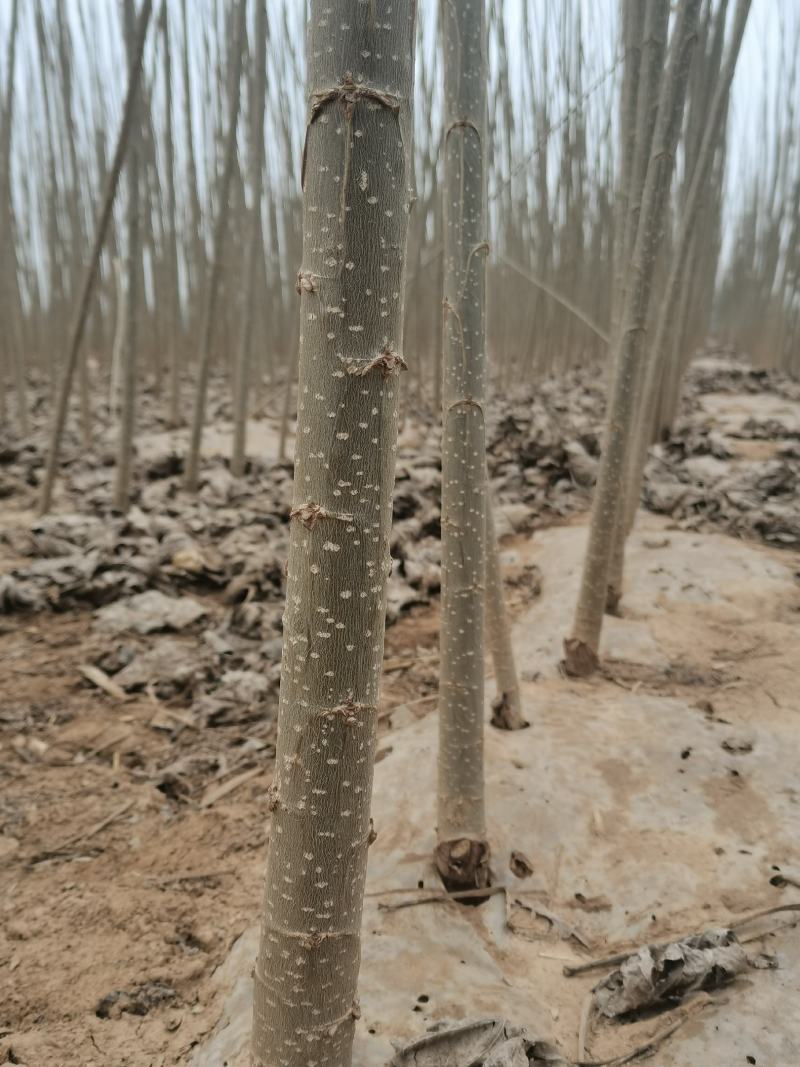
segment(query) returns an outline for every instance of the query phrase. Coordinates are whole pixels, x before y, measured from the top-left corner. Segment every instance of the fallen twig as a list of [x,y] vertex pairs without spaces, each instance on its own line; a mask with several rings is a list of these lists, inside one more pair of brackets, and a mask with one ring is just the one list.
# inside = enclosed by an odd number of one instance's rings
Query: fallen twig
[[577,965],[566,965],[563,969],[563,974],[567,977],[577,976],[595,970],[617,965],[623,962],[635,953],[636,949],[632,949],[628,951],[618,953],[611,956],[595,960],[591,960]]
[[134,806],[135,800],[131,799],[117,809],[109,815],[86,831],[73,836],[65,841],[59,848],[62,849],[84,842],[95,836],[117,819],[126,813]]
[[587,1057],[588,1034],[592,1018],[594,1001],[593,995],[591,993],[584,1001],[581,1013],[579,1026],[577,1056],[579,1061],[585,1060]]
[[449,901],[455,901],[467,899],[479,899],[495,895],[506,891],[506,887],[503,883],[484,888],[467,890],[462,890],[450,893],[443,891],[438,891],[414,900],[400,902],[395,904],[379,902],[378,906],[379,910],[392,911],[429,903],[439,903]]
[[781,905],[762,910],[745,917],[732,924],[728,924],[730,929],[738,929],[760,919],[774,915],[787,912],[800,912],[800,903]]
[[244,771],[222,783],[213,785],[206,790],[200,801],[200,808],[208,808],[247,782],[264,772],[265,767],[255,767]]
[[651,1056],[678,1030],[695,1015],[716,1003],[707,994],[699,997],[684,1008],[680,1018],[670,1024],[647,1041],[629,1052],[613,1058],[600,1061],[596,1060],[580,1059],[572,1067],[623,1067],[627,1064],[646,1055]]
[[29,865],[34,865],[49,859],[61,856],[69,849],[76,845],[85,843],[127,812],[133,807],[135,800],[131,799],[102,820],[84,832],[72,836],[53,848],[44,850],[34,855],[29,862]]
[[800,888],[800,874],[789,874],[782,872],[770,877],[770,884],[775,887],[782,888],[788,886]]
[[[516,891],[513,895],[513,902],[525,911],[538,918],[544,919],[563,941],[573,940],[587,951],[591,951],[592,945],[578,928],[568,923],[540,904],[529,905],[519,899],[523,894]],[[507,925],[510,930],[523,936],[529,932],[514,925],[510,914],[507,918]]]
[[[633,948],[601,959],[593,960],[573,966],[565,966],[562,971],[566,977],[575,977],[596,970],[618,965],[622,963],[637,952],[639,948]],[[800,912],[800,903],[778,906],[753,913],[738,920],[734,923],[728,923],[718,924],[733,930],[739,929],[759,919],[786,912]],[[662,942],[651,947],[655,949],[659,949],[672,942]],[[673,943],[686,940],[689,935],[672,939]]]
[[382,668],[383,672],[386,673],[407,669],[416,666],[433,666],[439,663],[439,659],[438,654],[433,656],[421,657],[417,656],[409,657],[400,657],[384,661]]
[[231,869],[223,869],[217,871],[195,872],[186,872],[164,877],[149,877],[147,880],[153,884],[162,887],[177,884],[184,882],[197,882],[220,878],[226,875],[233,873]]
[[128,700],[128,694],[101,669],[88,664],[78,665],[78,670],[85,679],[98,688],[102,690],[120,702],[124,702]]

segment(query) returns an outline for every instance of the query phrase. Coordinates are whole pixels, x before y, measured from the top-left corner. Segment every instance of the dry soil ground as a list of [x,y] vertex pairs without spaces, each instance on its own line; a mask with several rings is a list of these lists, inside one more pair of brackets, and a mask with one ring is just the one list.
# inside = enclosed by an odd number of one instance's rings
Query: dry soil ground
[[[436,884],[432,871],[437,604],[410,609],[389,632],[374,805],[378,836],[370,861],[357,1057],[358,1067],[379,1067],[391,1056],[391,1039],[410,1039],[438,1020],[500,1014],[554,1040],[573,1058],[581,1006],[594,978],[564,979],[563,963],[699,930],[768,906],[800,900],[800,887],[771,885],[777,874],[800,877],[800,786],[796,759],[800,706],[798,555],[643,513],[634,536],[622,618],[607,620],[604,674],[587,682],[565,679],[558,670],[559,648],[574,605],[586,518],[505,539],[503,566],[511,579],[537,564],[543,592],[534,598],[528,582],[510,588],[529,729],[513,734],[487,728],[487,779],[495,878],[509,888],[477,909],[435,902],[389,911],[384,905],[415,899]],[[214,741],[183,703],[146,690],[124,694],[91,686],[79,669],[101,657],[108,638],[89,609],[0,615],[0,1060],[35,1067],[222,1067],[243,1064],[252,953],[269,819],[266,796],[271,773],[273,729],[240,716],[217,726]],[[657,1067],[792,1067],[800,1062],[800,934],[787,927],[748,948],[776,954],[779,969],[750,972],[684,1026],[650,1061]],[[702,399],[722,434],[749,420],[774,417],[774,398],[720,393]],[[589,1042],[597,1060],[618,1054],[663,1029],[669,1016],[598,1028]],[[739,443],[726,468],[774,455],[776,444],[768,438]],[[525,853],[534,873],[520,879],[508,869],[512,850]],[[18,564],[12,542],[0,546],[0,575]],[[212,620],[228,608],[211,592],[199,597]],[[12,507],[3,519],[6,527],[25,527],[32,515]],[[800,407],[783,402],[781,417],[800,421]]]

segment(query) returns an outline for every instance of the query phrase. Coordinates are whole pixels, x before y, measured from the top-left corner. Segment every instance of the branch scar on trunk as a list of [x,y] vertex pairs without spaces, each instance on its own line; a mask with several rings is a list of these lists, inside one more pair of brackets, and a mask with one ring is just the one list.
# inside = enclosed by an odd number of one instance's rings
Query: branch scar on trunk
[[479,142],[482,141],[481,133],[474,121],[466,117],[462,117],[454,121],[448,126],[445,137],[445,141],[449,138],[450,134],[457,129],[469,129],[473,131],[478,138]]
[[320,504],[311,502],[294,508],[290,512],[290,519],[297,519],[308,529],[312,531],[320,520],[327,519],[347,523],[353,523],[353,514],[332,512]]
[[320,277],[312,272],[301,268],[297,274],[296,286],[295,287],[298,294],[309,293],[309,294],[318,292],[315,280]]
[[489,242],[484,240],[473,247],[469,252],[464,269],[462,282],[459,297],[459,303],[462,304],[465,298],[466,289],[473,258],[479,255],[489,256],[490,252],[490,247]]
[[341,718],[347,726],[352,726],[360,725],[363,721],[360,717],[360,713],[377,712],[377,705],[356,702],[351,699],[340,705],[333,707],[320,709],[319,716],[326,719]]
[[458,326],[460,347],[462,360],[462,368],[466,373],[466,364],[467,364],[465,340],[463,322],[461,316],[458,311],[446,296],[445,297],[442,304],[445,315],[445,321],[448,313],[452,314],[456,321]]
[[379,369],[383,378],[387,378],[394,374],[398,375],[403,371],[407,370],[408,366],[403,356],[396,352],[391,345],[386,345],[377,356],[363,362],[352,360],[346,361],[346,373],[352,376],[363,377],[375,369]]
[[467,396],[451,403],[448,407],[448,413],[460,407],[475,408],[483,415],[483,405],[471,396]]
[[340,222],[343,223],[346,209],[346,186],[349,175],[351,154],[350,145],[353,114],[357,103],[361,100],[368,100],[386,108],[398,116],[401,102],[398,96],[378,89],[354,78],[352,72],[347,71],[338,86],[316,92],[312,95],[301,164],[301,187],[305,190],[305,173],[306,169],[308,132],[325,106],[330,102],[339,101],[344,105],[347,126],[346,133],[345,158],[340,210]]
[[351,1007],[347,1013],[331,1023],[321,1024],[315,1027],[311,1027],[296,1031],[300,1035],[323,1034],[329,1036],[333,1036],[338,1029],[343,1025],[351,1021],[360,1019],[361,1015],[360,1001],[356,998],[353,1002]]

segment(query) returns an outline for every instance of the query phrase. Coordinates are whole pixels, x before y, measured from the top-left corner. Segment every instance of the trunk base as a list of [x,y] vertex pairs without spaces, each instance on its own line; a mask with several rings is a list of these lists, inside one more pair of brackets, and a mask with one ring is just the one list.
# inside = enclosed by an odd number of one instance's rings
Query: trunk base
[[620,608],[620,604],[622,597],[622,589],[612,585],[608,585],[606,593],[605,614],[611,615],[617,617],[621,616]]
[[[435,850],[435,861],[438,872],[448,892],[487,888],[490,884],[490,850],[488,842],[464,838],[438,843]],[[475,898],[471,903],[482,903],[482,898]]]
[[564,655],[563,666],[566,674],[571,677],[589,677],[596,671],[599,665],[599,660],[596,652],[578,638],[567,638],[564,642]]
[[514,699],[511,693],[506,691],[497,694],[492,703],[491,725],[499,729],[512,731],[527,728],[530,724],[523,716],[518,704],[518,699]]

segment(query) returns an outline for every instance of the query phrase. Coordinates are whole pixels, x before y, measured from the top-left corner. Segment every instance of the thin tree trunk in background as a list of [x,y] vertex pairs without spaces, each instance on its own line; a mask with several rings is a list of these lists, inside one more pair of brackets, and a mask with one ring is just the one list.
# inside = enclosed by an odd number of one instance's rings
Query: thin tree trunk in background
[[59,261],[61,239],[58,211],[58,189],[55,144],[47,53],[45,22],[40,2],[36,2],[35,21],[43,111],[47,127],[47,220],[46,235],[47,257],[47,281],[50,294],[49,316],[45,333],[50,375],[48,385],[51,397],[56,393],[56,372],[53,351],[57,347],[58,327],[63,316],[65,303],[64,282]]
[[295,366],[287,361],[285,368],[286,379],[284,384],[279,433],[278,460],[282,462],[286,459],[291,406],[295,376]]
[[[124,339],[121,347],[122,379],[123,391],[113,499],[114,507],[124,513],[129,509],[138,363],[137,340],[137,320],[141,249],[139,213],[139,166],[140,124],[136,121],[139,108],[134,107],[134,132],[127,159],[127,187],[126,220],[127,238],[125,264]],[[135,0],[125,0],[124,7],[125,38],[127,47],[129,80],[132,79],[135,60]]]
[[638,104],[644,5],[637,0],[622,0],[620,13],[625,49],[625,58],[620,103],[619,155],[620,159],[616,194],[614,280],[612,299],[612,334],[618,330],[624,295],[625,275],[629,265],[629,258],[625,244],[625,229],[630,209],[632,190],[633,160],[636,153],[636,119]]
[[255,69],[251,105],[251,120],[250,177],[252,189],[253,204],[245,286],[246,298],[234,380],[235,387],[234,406],[234,435],[231,471],[238,478],[244,473],[246,450],[247,418],[248,414],[247,405],[251,374],[250,357],[256,288],[256,277],[259,259],[263,256],[263,237],[261,219],[262,184],[265,150],[264,141],[264,125],[266,81],[267,14],[265,0],[256,0],[255,37]]
[[403,296],[408,214],[413,198],[412,127],[415,0],[381,0],[355,7],[350,0],[311,0],[308,30],[308,124],[304,157],[303,259],[299,279],[302,318],[295,490],[289,555],[278,734],[261,945],[255,969],[253,1067],[349,1067],[356,1017],[362,902],[368,847],[372,838],[370,806],[386,604],[398,405],[397,373],[402,369]]
[[711,170],[723,123],[727,113],[729,95],[751,6],[751,0],[738,0],[728,52],[709,107],[706,123],[688,194],[682,213],[670,269],[663,291],[653,342],[647,357],[646,373],[633,452],[630,491],[634,498],[638,499],[647,452],[652,436],[662,371],[681,293],[681,281],[690,262],[690,253],[698,218],[698,212]]
[[[189,56],[189,24],[187,14],[187,0],[181,0],[183,37],[182,48],[182,69],[184,104],[185,142],[187,162],[187,180],[190,211],[190,229],[187,252],[189,269],[187,273],[188,297],[188,321],[192,324],[202,298],[201,288],[205,280],[205,252],[201,233],[202,219],[200,206],[193,126],[192,122],[193,108],[192,104],[193,98]],[[197,334],[190,329],[186,338],[196,344]]]
[[565,640],[565,666],[570,675],[588,675],[596,669],[617,516],[630,445],[638,369],[641,359],[656,259],[662,240],[675,154],[681,130],[686,91],[701,0],[682,0],[676,16],[667,69],[663,78],[656,132],[646,179],[628,289],[622,318],[605,430],[575,619],[571,636]]
[[166,89],[165,141],[167,202],[166,208],[167,250],[169,269],[171,276],[168,280],[168,302],[169,326],[167,336],[170,347],[169,420],[173,427],[181,424],[180,375],[183,338],[179,280],[177,229],[177,204],[175,179],[172,92],[172,65],[168,7],[165,3],[162,10],[163,57],[164,82]]
[[93,290],[99,267],[103,244],[112,214],[114,201],[131,128],[142,69],[142,60],[153,0],[143,0],[139,19],[135,60],[131,70],[116,148],[96,226],[94,239],[84,278],[72,328],[55,410],[40,499],[40,514],[48,512],[52,502],[52,494],[61,442],[66,421],[70,392],[83,337]]
[[[726,120],[730,89],[752,0],[738,0],[728,52],[709,103],[685,202],[682,206],[678,232],[660,302],[653,341],[645,355],[643,380],[639,393],[628,471],[622,485],[620,516],[615,532],[609,575],[609,599],[614,610],[621,597],[624,573],[625,543],[634,523],[649,446],[651,442],[659,401],[667,389],[674,395],[683,369],[683,354],[675,351],[676,367],[672,375],[666,365],[670,346],[681,326],[680,303],[692,262],[692,246],[696,241],[699,211]],[[717,28],[717,40],[724,36],[724,6],[720,14],[721,24]]]
[[[670,0],[645,0],[641,5],[644,11],[643,35],[640,48],[640,68],[635,101],[635,124],[627,199],[628,203],[624,221],[622,259],[622,302],[631,284],[632,259],[637,238],[645,185],[651,154],[651,148],[656,127],[664,69],[664,62],[670,7]],[[621,117],[624,122],[630,118],[629,114]],[[633,100],[628,104],[633,107]]]
[[485,478],[485,267],[487,244],[485,169],[486,109],[486,30],[484,4],[445,0],[443,15],[444,72],[444,302],[442,416],[442,554],[437,831],[436,864],[445,885],[451,889],[475,888],[488,885],[490,850],[486,835],[483,756],[484,708]]
[[109,389],[108,410],[110,419],[116,418],[119,412],[120,381],[121,377],[127,318],[126,305],[126,289],[122,271],[122,261],[116,256],[112,262],[116,288],[116,313],[115,330],[112,347]]
[[218,212],[214,230],[211,257],[208,269],[208,283],[204,298],[202,335],[190,440],[186,463],[185,488],[191,492],[196,492],[198,484],[200,454],[210,369],[213,327],[227,227],[230,189],[236,158],[236,136],[241,98],[240,85],[246,21],[246,0],[238,0],[236,34],[232,58],[228,122],[223,170],[219,187]]
[[[634,124],[625,197],[627,206],[622,222],[622,246],[620,260],[619,289],[615,295],[615,307],[620,315],[624,313],[625,300],[633,283],[633,256],[638,233],[642,202],[661,96],[670,8],[669,0],[648,0],[641,6],[644,16],[640,46],[640,68],[636,86],[636,98],[622,101],[627,110],[620,118],[623,125],[633,117]],[[609,614],[616,614],[622,588],[617,580],[618,555],[612,549],[604,609]],[[611,534],[615,548],[619,535],[625,524],[625,508],[626,486],[623,478],[616,502]],[[640,377],[638,366],[634,371],[631,387],[634,408],[639,395]],[[613,358],[608,367],[611,383],[616,372],[616,364]],[[611,352],[614,356],[619,350],[619,336],[613,339]],[[639,28],[634,24],[633,33]]]
[[[58,49],[61,80],[61,96],[66,127],[65,134],[69,160],[69,173],[71,181],[68,190],[68,208],[70,241],[69,300],[74,303],[78,272],[84,235],[81,220],[79,196],[79,174],[77,150],[77,133],[74,119],[72,90],[71,39],[65,19],[63,4],[58,4],[56,9],[58,36]],[[82,348],[79,354],[79,393],[83,442],[85,448],[90,448],[92,443],[92,420],[89,375],[86,349]]]
[[487,479],[486,521],[486,631],[493,659],[496,692],[492,704],[492,726],[507,730],[521,729],[528,725],[523,713],[520,685],[516,665],[505,597],[504,588],[494,521],[494,510]]
[[[19,324],[20,304],[16,296],[19,283],[15,249],[14,217],[11,186],[11,155],[14,118],[15,77],[19,16],[19,1],[13,0],[6,58],[6,77],[2,113],[2,130],[0,134],[0,310],[11,351],[11,362],[14,374],[18,420],[21,433],[26,436],[29,429],[28,406],[22,334]],[[0,392],[4,392],[4,381],[0,385]],[[0,366],[0,379],[5,375]]]

